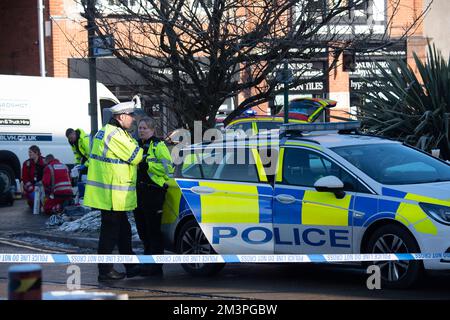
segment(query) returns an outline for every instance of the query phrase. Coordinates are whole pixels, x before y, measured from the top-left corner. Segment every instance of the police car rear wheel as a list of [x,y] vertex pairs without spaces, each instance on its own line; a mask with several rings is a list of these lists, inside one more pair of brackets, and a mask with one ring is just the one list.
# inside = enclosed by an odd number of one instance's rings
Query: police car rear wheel
[[[382,254],[386,254],[393,253],[397,254],[408,253],[417,253],[420,251],[413,237],[406,231],[402,228],[396,225],[387,225],[378,229],[373,233],[368,242],[367,248],[369,253]],[[385,288],[407,288],[413,285],[418,279],[421,273],[422,267],[421,261],[377,261],[372,263],[380,268],[382,287]]]
[[[201,255],[216,254],[214,250],[203,233],[201,229],[195,221],[191,220],[186,223],[181,229],[179,235],[177,243],[177,251],[179,254],[194,255]],[[183,269],[190,274],[197,276],[205,276],[212,275],[220,271],[224,266],[224,264],[205,264],[199,263],[197,264],[182,264]]]

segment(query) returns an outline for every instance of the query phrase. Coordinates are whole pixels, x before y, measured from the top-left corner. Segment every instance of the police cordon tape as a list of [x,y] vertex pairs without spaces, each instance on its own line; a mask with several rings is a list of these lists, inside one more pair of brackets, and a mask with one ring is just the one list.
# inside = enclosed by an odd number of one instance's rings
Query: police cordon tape
[[0,263],[30,263],[63,264],[95,264],[112,263],[153,264],[157,263],[172,264],[187,263],[185,264],[200,263],[306,263],[359,262],[388,261],[429,260],[443,259],[450,262],[450,253],[386,254],[307,254],[303,255],[287,254],[270,254],[217,255],[100,255],[86,254],[82,255],[70,254],[13,254],[0,254]]

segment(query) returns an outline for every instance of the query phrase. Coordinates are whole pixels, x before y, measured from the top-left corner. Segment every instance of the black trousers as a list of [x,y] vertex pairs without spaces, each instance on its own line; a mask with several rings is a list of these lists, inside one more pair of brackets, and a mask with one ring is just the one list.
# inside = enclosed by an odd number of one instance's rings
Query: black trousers
[[[131,227],[127,216],[127,212],[123,211],[111,211],[101,210],[101,225],[98,249],[98,254],[112,254],[117,245],[120,254],[129,255],[134,255],[132,248],[132,238]],[[104,274],[112,270],[114,264],[98,264],[99,273]],[[125,264],[125,268],[128,269],[134,266],[133,264]]]
[[134,215],[138,234],[144,246],[144,254],[148,255],[159,254],[164,254],[164,249],[163,238],[161,230],[162,209],[166,192],[165,188],[158,187],[153,185],[144,184],[137,184],[137,207],[134,211]]

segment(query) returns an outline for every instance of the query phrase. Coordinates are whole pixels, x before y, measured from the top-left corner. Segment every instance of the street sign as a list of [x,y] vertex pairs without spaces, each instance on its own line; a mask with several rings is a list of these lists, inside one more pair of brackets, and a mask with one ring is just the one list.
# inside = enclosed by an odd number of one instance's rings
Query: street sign
[[93,56],[96,57],[107,56],[111,56],[113,55],[114,43],[114,39],[112,35],[107,35],[105,36],[97,36],[93,37]]

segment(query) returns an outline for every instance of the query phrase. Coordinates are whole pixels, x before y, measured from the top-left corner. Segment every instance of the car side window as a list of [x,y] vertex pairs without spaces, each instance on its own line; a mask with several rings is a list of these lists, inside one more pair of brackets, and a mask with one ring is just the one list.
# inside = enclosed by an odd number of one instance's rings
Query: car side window
[[245,132],[252,129],[252,123],[250,122],[241,122],[232,125],[228,127],[227,128],[227,129],[238,130],[243,130]]
[[258,183],[259,179],[257,169],[252,157],[250,149],[244,148],[227,149],[213,148],[208,149],[204,149],[201,154],[191,154],[185,157],[181,172],[181,176],[185,178],[203,179],[210,180],[238,181],[243,182],[253,182]]
[[201,161],[201,154],[191,153],[187,155],[184,158],[181,170],[181,176],[185,178],[189,178],[200,179],[202,178],[202,170],[200,165]]
[[314,183],[320,178],[331,175],[338,177],[344,184],[344,190],[352,192],[371,193],[361,183],[340,166],[323,155],[311,150],[296,148],[286,148],[285,150],[283,162],[283,184],[300,186],[314,188]]
[[270,121],[261,121],[257,122],[258,131],[266,130],[270,130],[279,129],[282,124],[283,124],[282,122]]

